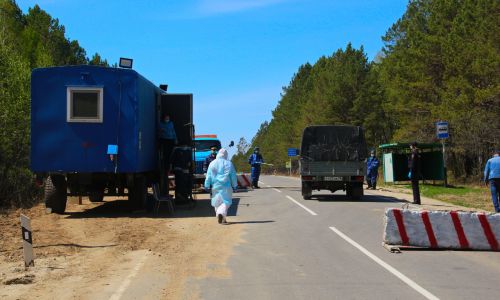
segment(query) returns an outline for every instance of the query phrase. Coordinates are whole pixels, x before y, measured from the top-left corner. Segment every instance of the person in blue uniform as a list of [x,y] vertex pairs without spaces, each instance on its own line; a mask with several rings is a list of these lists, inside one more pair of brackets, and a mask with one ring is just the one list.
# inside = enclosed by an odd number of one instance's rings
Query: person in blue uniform
[[255,188],[259,188],[258,184],[261,168],[261,164],[264,163],[264,159],[260,153],[260,151],[259,147],[256,147],[253,154],[249,157],[248,161],[251,166],[251,172],[252,186]]
[[217,155],[217,147],[213,146],[210,148],[211,152],[205,159],[203,166],[203,172],[206,173],[211,162],[215,160]]
[[379,161],[375,154],[375,150],[371,150],[370,156],[367,161],[367,182],[368,186],[367,189],[376,189],[377,180],[378,174]]
[[495,212],[500,213],[500,148],[494,152],[493,157],[488,160],[485,167],[484,174],[484,178],[485,184],[490,186],[492,201],[494,206]]
[[168,113],[164,113],[158,125],[159,129],[159,138],[162,156],[163,158],[163,164],[162,168],[167,174],[170,169],[170,161],[172,152],[174,147],[177,143],[177,138],[173,122],[170,120],[170,116]]

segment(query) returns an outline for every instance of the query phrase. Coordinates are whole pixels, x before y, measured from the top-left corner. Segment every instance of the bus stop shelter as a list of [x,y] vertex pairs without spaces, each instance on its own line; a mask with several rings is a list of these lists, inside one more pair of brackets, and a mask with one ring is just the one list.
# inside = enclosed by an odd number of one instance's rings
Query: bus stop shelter
[[[384,181],[388,183],[393,183],[399,181],[409,181],[408,174],[409,173],[408,162],[410,154],[410,143],[392,143],[390,144],[384,144],[379,146],[383,154],[382,158]],[[428,144],[417,144],[421,157],[421,171],[423,180],[444,180],[444,168],[443,155],[441,151],[442,145],[438,143],[430,143]]]

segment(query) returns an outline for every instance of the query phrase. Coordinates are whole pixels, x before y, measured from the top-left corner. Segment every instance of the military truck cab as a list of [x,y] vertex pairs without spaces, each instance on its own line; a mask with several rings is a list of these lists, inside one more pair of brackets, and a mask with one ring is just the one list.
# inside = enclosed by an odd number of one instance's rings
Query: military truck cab
[[206,157],[210,155],[211,151],[210,148],[215,146],[217,149],[221,149],[221,143],[216,134],[203,134],[201,135],[195,135],[194,140],[195,162],[195,168],[194,172],[195,178],[196,183],[201,184],[205,181],[205,175],[204,164]]
[[358,126],[336,125],[321,125],[306,127],[303,132],[299,164],[300,168],[302,195],[304,199],[311,199],[313,190],[330,190],[332,193],[338,190],[342,190],[346,191],[347,197],[353,199],[360,199],[363,195],[363,181],[366,174],[366,168],[367,148],[362,128]]

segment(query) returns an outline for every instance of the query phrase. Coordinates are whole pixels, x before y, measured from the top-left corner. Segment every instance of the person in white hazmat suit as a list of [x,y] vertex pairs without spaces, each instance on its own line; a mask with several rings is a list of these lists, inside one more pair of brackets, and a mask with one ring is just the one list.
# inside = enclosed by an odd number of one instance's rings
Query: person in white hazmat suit
[[216,157],[216,159],[209,164],[204,185],[205,189],[210,190],[211,188],[211,204],[215,209],[216,214],[219,224],[228,224],[226,220],[227,212],[232,202],[232,190],[237,188],[237,178],[235,169],[231,161],[228,160],[228,152],[224,149],[220,149]]

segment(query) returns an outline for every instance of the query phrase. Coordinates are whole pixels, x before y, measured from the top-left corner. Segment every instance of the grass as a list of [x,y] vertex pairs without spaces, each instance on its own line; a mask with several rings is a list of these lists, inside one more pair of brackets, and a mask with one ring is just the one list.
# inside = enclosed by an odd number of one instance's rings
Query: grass
[[[467,186],[453,186],[445,187],[441,185],[424,184],[420,184],[420,191],[422,196],[461,206],[489,211],[494,211],[489,187]],[[384,185],[388,188],[394,188],[403,189],[404,192],[411,193],[411,185],[407,184],[395,184],[393,185]]]

